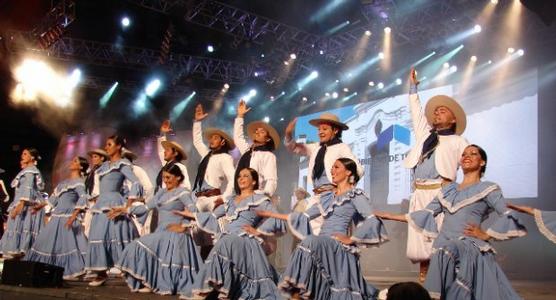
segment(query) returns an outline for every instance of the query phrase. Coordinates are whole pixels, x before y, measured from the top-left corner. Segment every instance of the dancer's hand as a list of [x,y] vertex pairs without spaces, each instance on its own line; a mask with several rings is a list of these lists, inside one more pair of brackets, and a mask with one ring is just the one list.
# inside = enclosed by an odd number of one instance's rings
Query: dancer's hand
[[264,218],[269,218],[273,217],[273,213],[271,211],[265,210],[257,210],[255,211],[257,215],[258,216]]
[[208,115],[208,113],[205,113],[201,104],[198,104],[195,109],[195,111],[194,118],[196,122],[201,121],[207,117]]
[[171,124],[170,120],[164,120],[160,128],[160,133],[165,134],[166,134],[172,131]]
[[409,77],[409,81],[411,85],[413,85],[417,86],[420,82],[417,78],[417,73],[414,67],[411,67]]
[[40,204],[36,204],[32,206],[31,210],[31,214],[34,215],[40,211],[40,210],[48,204],[45,203],[38,203]]
[[517,211],[520,212],[525,213],[530,215],[534,215],[534,208],[526,206],[511,204],[513,203],[509,203],[508,202],[507,207]]
[[246,102],[242,99],[241,99],[238,105],[237,110],[237,117],[239,118],[243,118],[247,112],[248,112],[252,109],[249,107],[247,107]]
[[25,203],[22,201],[20,201],[12,210],[10,213],[10,217],[13,219],[15,219],[22,211],[24,207]]
[[181,225],[183,224],[169,224],[166,228],[168,231],[178,233],[185,233],[187,229],[188,228]]
[[257,231],[258,230],[250,225],[244,225],[243,224],[242,229],[249,234],[254,236],[258,236],[262,234],[261,233]]
[[127,214],[127,208],[125,207],[114,207],[107,213],[107,217],[111,220],[113,220],[123,215]]
[[182,216],[189,219],[193,219],[195,218],[192,212],[186,208],[182,211],[176,210],[171,211],[176,215]]
[[355,241],[350,238],[352,237],[339,233],[334,233],[333,235],[332,233],[332,238],[336,239],[337,240],[346,245],[351,245],[355,244]]
[[491,237],[485,232],[481,229],[479,225],[470,223],[466,225],[466,226],[463,233],[468,236],[476,238],[482,240],[486,241],[490,239]]
[[65,224],[65,226],[68,230],[72,228],[73,227],[73,223],[74,223],[77,217],[77,215],[73,214],[72,214],[68,219]]
[[293,138],[293,133],[296,125],[297,119],[298,118],[294,118],[293,120],[289,122],[285,130],[285,135],[288,140],[294,139]]

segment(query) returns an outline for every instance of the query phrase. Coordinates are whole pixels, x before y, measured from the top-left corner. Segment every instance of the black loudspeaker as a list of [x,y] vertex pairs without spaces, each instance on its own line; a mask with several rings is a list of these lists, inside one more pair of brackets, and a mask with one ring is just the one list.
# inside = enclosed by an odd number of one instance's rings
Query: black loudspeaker
[[63,278],[64,268],[44,263],[27,261],[5,260],[2,275],[2,284],[9,285],[13,285],[27,287],[61,287],[63,283]]

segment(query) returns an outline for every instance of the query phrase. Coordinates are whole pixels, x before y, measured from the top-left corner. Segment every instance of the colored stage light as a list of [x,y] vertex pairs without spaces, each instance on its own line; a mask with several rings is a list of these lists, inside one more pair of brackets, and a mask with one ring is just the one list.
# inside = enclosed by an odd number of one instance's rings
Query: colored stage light
[[207,51],[210,53],[214,52],[215,48],[214,50],[214,46],[210,45],[207,46]]
[[151,97],[153,97],[159,89],[161,86],[161,81],[158,79],[154,79],[148,83],[145,89],[145,92],[146,96]]
[[387,34],[391,33],[391,28],[389,27],[385,27],[384,30],[385,33]]
[[131,21],[129,17],[123,17],[121,20],[121,24],[123,28],[126,28],[130,26],[131,25]]
[[101,109],[105,108],[110,100],[116,89],[119,84],[118,82],[115,82],[105,94],[100,98],[99,103]]

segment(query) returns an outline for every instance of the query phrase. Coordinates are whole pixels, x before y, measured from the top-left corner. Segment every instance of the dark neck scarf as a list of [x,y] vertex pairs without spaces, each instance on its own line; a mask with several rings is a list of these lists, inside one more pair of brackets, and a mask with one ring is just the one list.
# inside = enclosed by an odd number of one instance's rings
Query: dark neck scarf
[[87,194],[91,194],[93,190],[94,186],[94,182],[95,172],[100,166],[101,165],[97,165],[93,167],[87,176],[85,180],[85,189]]
[[[263,145],[256,146],[252,145],[248,151],[243,154],[239,160],[238,164],[236,168],[234,178],[237,179],[239,175],[239,172],[245,168],[249,168],[250,164],[251,158],[253,151],[267,151],[271,152],[274,150],[274,146],[270,143],[266,143]],[[235,191],[239,191],[239,187],[236,179],[234,182]]]
[[341,139],[337,137],[334,137],[334,138],[326,142],[320,143],[320,147],[318,152],[316,156],[315,163],[313,169],[312,179],[315,180],[321,177],[324,172],[325,168],[324,161],[325,155],[328,147],[334,145],[341,143],[343,143]]
[[444,135],[446,136],[455,134],[455,130],[452,128],[448,128],[450,129],[445,129],[441,130],[431,129],[430,134],[427,138],[423,144],[422,152],[421,157],[421,161],[430,158],[435,149],[438,144],[439,140],[438,136],[440,135]]
[[156,179],[156,183],[155,194],[161,187],[162,189],[162,174],[164,169],[176,163],[177,162],[173,160],[166,162],[166,163],[160,170],[157,175]]
[[194,192],[195,191],[201,191],[202,185],[206,172],[207,167],[211,156],[216,154],[227,153],[226,149],[221,148],[216,150],[211,150],[201,161],[199,165],[198,170],[193,187]]

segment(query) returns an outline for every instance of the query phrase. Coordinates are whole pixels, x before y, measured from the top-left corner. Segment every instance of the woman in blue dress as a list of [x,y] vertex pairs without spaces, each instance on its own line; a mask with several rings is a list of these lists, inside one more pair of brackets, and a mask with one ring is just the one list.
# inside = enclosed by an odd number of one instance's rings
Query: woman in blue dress
[[27,148],[22,151],[20,162],[21,170],[11,183],[11,187],[15,189],[14,201],[9,205],[7,212],[9,213],[7,225],[7,229],[0,241],[0,253],[5,259],[14,258],[20,258],[25,255],[32,245],[38,233],[44,225],[44,212],[42,209],[46,203],[40,192],[44,189],[44,182],[41,174],[36,165],[41,158],[38,151],[33,148]]
[[[100,182],[95,184],[95,191],[98,186],[98,196],[94,191],[92,197],[98,197],[94,205],[90,208],[93,215],[89,235],[89,243],[85,260],[85,270],[95,273],[95,279],[88,284],[92,286],[101,286],[106,280],[107,276],[106,271],[115,265],[119,260],[126,245],[133,241],[139,235],[130,217],[122,216],[112,220],[108,218],[107,213],[113,208],[126,206],[141,196],[142,189],[138,179],[133,172],[129,161],[120,157],[126,143],[125,139],[119,136],[111,136],[106,140],[105,149],[111,160],[105,162],[96,171]],[[127,201],[122,195],[124,182],[127,178],[131,184]]]
[[556,211],[543,211],[532,207],[512,204],[508,204],[508,207],[517,211],[528,214],[534,217],[536,225],[541,233],[550,241],[556,244]]
[[[488,239],[504,240],[525,235],[526,230],[511,213],[503,196],[499,186],[494,183],[480,180],[486,169],[487,157],[483,149],[475,145],[466,147],[459,162],[465,176],[462,183],[450,183],[443,186],[441,193],[424,209],[405,215],[398,215],[387,213],[377,213],[376,215],[384,219],[406,222],[427,237],[435,238],[429,271],[426,277],[425,286],[433,298],[453,300],[472,299],[506,300],[521,299],[511,286],[505,275],[495,260],[495,251]],[[498,218],[486,231],[484,235],[478,233],[481,222],[487,218],[491,212],[497,212]],[[444,213],[444,220],[439,233],[435,218],[440,213]]]
[[199,228],[213,235],[216,242],[199,272],[192,287],[188,287],[180,292],[182,299],[197,299],[207,297],[211,292],[217,294],[218,299],[279,299],[279,293],[276,285],[277,275],[275,271],[268,261],[263,247],[266,238],[285,232],[285,222],[273,219],[265,220],[256,214],[256,210],[276,211],[268,196],[253,192],[259,188],[258,175],[254,169],[244,168],[239,173],[237,178],[238,188],[235,195],[228,197],[223,205],[219,206],[212,212],[193,213],[189,211],[176,212],[190,219],[194,219]]
[[[293,253],[278,288],[290,298],[297,299],[376,299],[378,290],[366,282],[363,276],[359,260],[360,247],[371,245],[376,245],[387,240],[386,234],[382,222],[373,215],[370,200],[364,195],[363,191],[354,187],[358,180],[357,165],[351,158],[340,158],[334,162],[331,172],[333,182],[336,186],[333,197],[327,198],[321,198],[321,202],[311,206],[305,213],[278,214],[266,211],[259,211],[260,216],[287,220],[288,227],[296,237],[302,240]],[[318,236],[312,235],[310,220],[323,215],[324,221]],[[356,226],[352,236],[347,235],[353,222]]]
[[75,280],[79,276],[84,274],[84,258],[87,247],[87,240],[83,232],[83,228],[80,222],[76,222],[77,214],[80,210],[86,207],[88,197],[85,192],[84,177],[88,168],[88,163],[86,158],[80,157],[75,157],[71,162],[69,168],[70,174],[69,178],[58,184],[53,193],[48,199],[47,203],[51,210],[50,215],[50,220],[38,235],[35,242],[26,256],[24,260],[41,262],[59,266],[64,268],[64,279],[69,280]]
[[[191,225],[188,219],[174,213],[174,209],[181,211],[185,209],[195,211],[195,204],[191,198],[190,190],[179,186],[184,179],[184,175],[178,165],[171,164],[163,168],[162,178],[165,185],[165,189],[160,189],[150,201],[145,204],[137,202],[129,208],[113,208],[109,216],[113,219],[125,214],[130,214],[140,217],[146,216],[149,211],[156,208],[159,212],[158,225],[155,232],[144,236],[127,245],[121,256],[120,260],[116,266],[123,271],[127,282],[132,292],[148,293],[152,292],[163,295],[174,295],[180,290],[185,289],[193,283],[194,276],[198,271],[202,261],[190,233],[182,234],[181,228],[189,229]],[[166,227],[171,224],[179,224],[179,232],[177,233]]]

